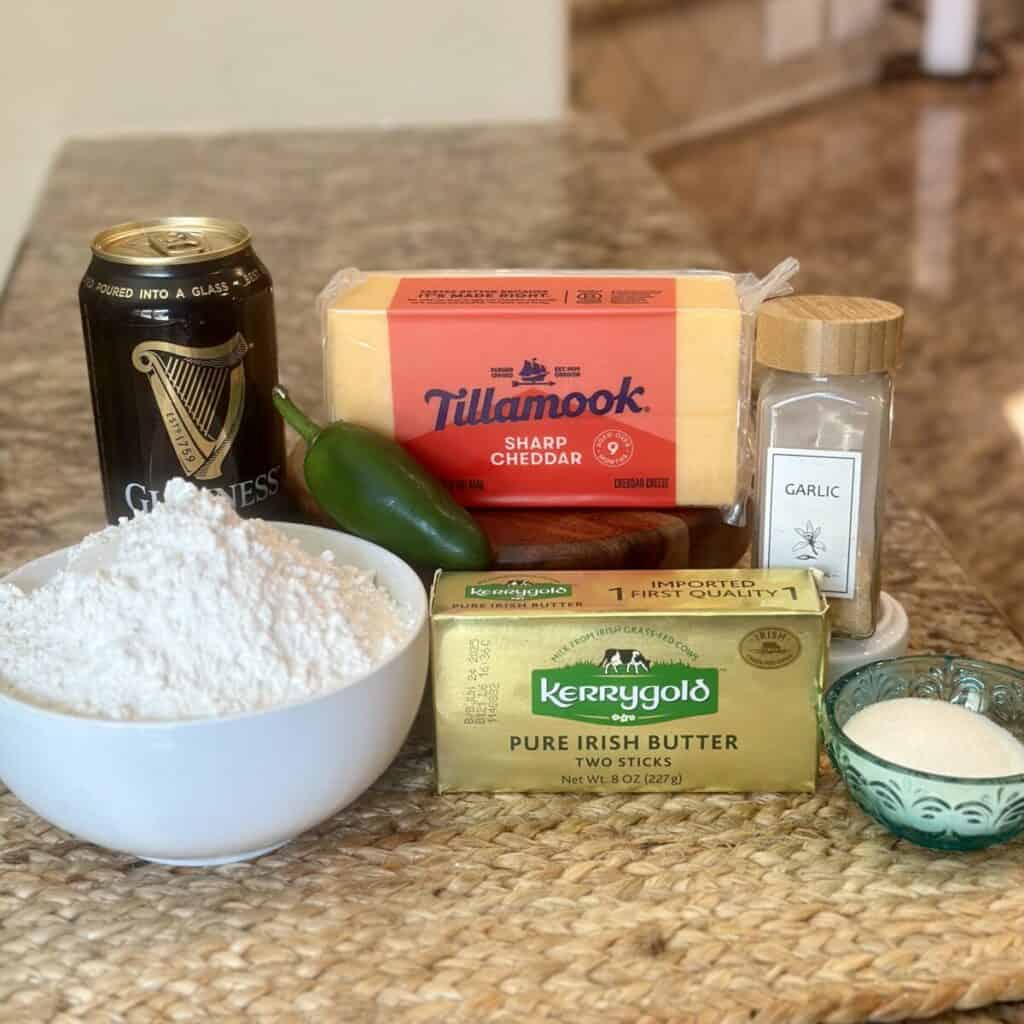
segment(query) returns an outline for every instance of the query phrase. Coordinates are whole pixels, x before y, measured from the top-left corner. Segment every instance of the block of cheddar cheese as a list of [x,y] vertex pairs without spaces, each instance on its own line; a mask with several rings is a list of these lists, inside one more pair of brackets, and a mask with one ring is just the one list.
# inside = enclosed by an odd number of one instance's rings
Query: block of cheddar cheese
[[397,438],[467,506],[731,506],[746,492],[745,458],[752,318],[742,310],[735,277],[713,273],[552,272],[541,274],[508,272],[350,273],[338,277],[324,296],[325,387],[329,414]]

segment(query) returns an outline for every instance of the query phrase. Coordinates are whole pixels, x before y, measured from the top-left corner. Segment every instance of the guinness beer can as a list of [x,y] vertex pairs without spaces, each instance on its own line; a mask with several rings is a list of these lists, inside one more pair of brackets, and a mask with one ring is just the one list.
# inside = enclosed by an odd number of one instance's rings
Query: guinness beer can
[[289,507],[284,491],[284,429],[272,405],[271,392],[277,381],[277,354],[271,277],[252,249],[249,232],[239,223],[212,218],[177,217],[120,224],[99,233],[92,242],[93,258],[78,290],[108,521],[151,509],[169,478],[179,476],[228,496],[241,514],[285,519]]

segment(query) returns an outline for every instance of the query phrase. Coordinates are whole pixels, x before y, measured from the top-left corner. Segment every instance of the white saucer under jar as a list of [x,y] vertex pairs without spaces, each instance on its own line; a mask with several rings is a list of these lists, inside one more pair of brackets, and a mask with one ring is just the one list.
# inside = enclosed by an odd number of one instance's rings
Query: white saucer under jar
[[833,637],[830,647],[827,669],[827,686],[831,686],[835,681],[846,673],[860,666],[876,661],[901,657],[907,653],[909,632],[909,621],[905,610],[900,602],[883,590],[880,595],[878,618],[875,631],[871,637],[864,639]]

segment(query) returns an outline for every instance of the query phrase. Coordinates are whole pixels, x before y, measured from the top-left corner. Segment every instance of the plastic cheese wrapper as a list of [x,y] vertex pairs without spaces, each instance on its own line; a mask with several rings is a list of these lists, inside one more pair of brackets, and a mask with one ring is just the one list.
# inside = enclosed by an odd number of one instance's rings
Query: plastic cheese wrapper
[[750,385],[756,311],[764,299],[785,293],[798,264],[788,259],[765,278],[703,271],[594,271],[460,270],[364,273],[350,268],[337,273],[321,295],[326,399],[330,417],[362,425],[397,439],[467,506],[740,506],[751,490]]

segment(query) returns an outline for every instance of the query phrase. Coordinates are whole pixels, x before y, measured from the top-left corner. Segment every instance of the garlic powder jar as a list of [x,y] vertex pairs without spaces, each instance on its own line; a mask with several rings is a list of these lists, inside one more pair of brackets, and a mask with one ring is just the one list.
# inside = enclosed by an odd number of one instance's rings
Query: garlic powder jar
[[761,308],[757,330],[757,360],[764,369],[758,408],[754,565],[766,568],[800,567],[820,570],[824,575],[823,592],[830,602],[833,635],[859,638],[872,636],[877,621],[880,590],[880,556],[885,499],[885,474],[892,424],[892,371],[901,363],[903,310],[890,302],[865,298],[797,295],[768,302]]

